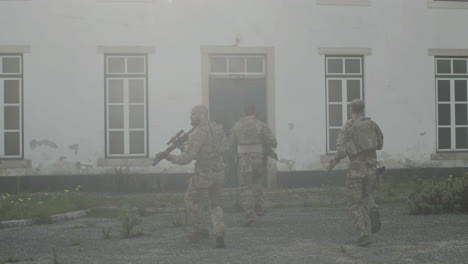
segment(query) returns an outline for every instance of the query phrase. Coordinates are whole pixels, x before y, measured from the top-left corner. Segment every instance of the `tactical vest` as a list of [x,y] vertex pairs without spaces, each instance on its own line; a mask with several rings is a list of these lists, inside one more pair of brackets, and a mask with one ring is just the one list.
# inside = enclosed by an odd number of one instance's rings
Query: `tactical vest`
[[237,140],[239,145],[250,145],[259,144],[259,138],[260,138],[259,134],[255,120],[250,119],[243,122],[242,122],[237,132]]
[[372,120],[368,118],[362,118],[364,119],[357,120],[353,123],[350,129],[350,134],[353,145],[354,149],[349,152],[355,152],[356,154],[367,151],[378,150],[382,148],[383,143],[383,139],[380,138],[375,130],[375,126]]

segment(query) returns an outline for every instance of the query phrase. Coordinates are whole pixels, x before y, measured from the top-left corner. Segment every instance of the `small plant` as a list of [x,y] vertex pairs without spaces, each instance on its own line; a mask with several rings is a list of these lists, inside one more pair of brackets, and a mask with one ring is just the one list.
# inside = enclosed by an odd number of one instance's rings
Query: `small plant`
[[141,223],[141,219],[140,219],[138,210],[136,207],[132,207],[127,203],[120,208],[119,213],[119,219],[121,223],[121,232],[123,236],[123,237],[127,238],[132,236],[132,230]]
[[80,245],[80,241],[79,240],[71,239],[71,245],[74,246],[79,246]]
[[103,239],[105,239],[106,240],[111,238],[110,234],[111,232],[111,227],[102,227],[102,229],[101,230]]
[[9,256],[6,261],[8,263],[12,263],[19,262],[21,261],[16,254],[13,254]]
[[53,259],[53,264],[60,264],[60,260],[57,254],[56,248],[55,246],[51,246],[52,257]]
[[172,218],[172,225],[175,227],[180,227],[186,225],[187,220],[186,218],[186,214],[182,213],[176,213]]

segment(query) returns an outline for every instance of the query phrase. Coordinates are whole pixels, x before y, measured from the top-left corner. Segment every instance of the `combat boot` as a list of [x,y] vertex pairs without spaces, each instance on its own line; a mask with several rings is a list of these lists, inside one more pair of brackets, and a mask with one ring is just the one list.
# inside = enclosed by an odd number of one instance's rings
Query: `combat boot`
[[380,215],[379,210],[378,208],[371,208],[369,214],[369,215],[371,222],[371,231],[372,233],[376,233],[380,231],[381,227]]
[[371,243],[370,237],[367,235],[363,235],[365,236],[362,236],[358,239],[357,244],[359,246],[364,247],[370,245]]
[[216,242],[215,240],[216,243],[215,247],[218,248],[226,248],[224,237],[225,236],[217,236],[216,238]]
[[256,213],[253,212],[249,213],[246,217],[246,219],[243,225],[244,227],[248,227],[252,225],[255,221],[255,214]]

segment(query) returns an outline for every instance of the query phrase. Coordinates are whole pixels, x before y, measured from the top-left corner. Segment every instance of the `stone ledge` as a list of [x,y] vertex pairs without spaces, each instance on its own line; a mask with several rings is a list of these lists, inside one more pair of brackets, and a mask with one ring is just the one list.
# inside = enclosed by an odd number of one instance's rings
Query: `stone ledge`
[[[85,216],[89,213],[91,209],[85,209],[87,210],[83,210],[71,212],[60,214],[50,216],[49,219],[53,222],[63,221],[68,220],[79,218]],[[0,224],[1,228],[19,227],[24,226],[29,226],[34,224],[36,220],[32,219],[25,219],[21,220],[0,221]]]
[[30,168],[32,167],[31,162],[31,160],[0,160],[0,169],[5,169],[24,168]]
[[30,53],[31,48],[30,47],[29,45],[0,45],[0,53]]
[[431,160],[468,160],[468,153],[437,153],[435,154],[431,154],[430,157]]
[[96,0],[96,2],[108,2],[125,3],[151,3],[155,1],[153,0]]
[[91,210],[92,209],[85,209],[87,210],[83,210],[65,213],[61,214],[53,215],[49,217],[52,222],[64,221],[67,220],[74,219],[86,216]]
[[334,5],[353,6],[370,6],[370,0],[318,0],[316,1],[317,5]]
[[468,56],[468,49],[441,49],[429,48],[428,51],[428,55],[431,56]]
[[105,54],[108,53],[125,53],[144,54],[148,54],[155,53],[155,47],[153,46],[146,46],[142,45],[132,46],[107,46],[99,45],[101,46],[97,46],[97,53]]
[[438,1],[430,0],[427,2],[427,6],[430,8],[450,9],[468,9],[468,2],[450,1]]
[[153,160],[148,158],[130,158],[126,159],[124,158],[106,159],[102,158],[97,160],[97,166],[152,166],[153,162]]
[[319,55],[370,55],[372,54],[372,50],[371,48],[353,47],[319,47],[318,50]]

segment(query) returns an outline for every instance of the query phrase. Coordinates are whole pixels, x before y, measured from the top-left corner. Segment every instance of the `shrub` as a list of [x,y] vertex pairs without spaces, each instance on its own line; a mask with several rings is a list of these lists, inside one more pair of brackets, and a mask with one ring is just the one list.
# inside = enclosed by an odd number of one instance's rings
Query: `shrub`
[[449,212],[468,212],[468,174],[466,173],[464,177],[456,177],[450,176],[446,179],[442,180],[431,180],[424,183],[420,191],[415,192],[409,196],[408,203],[411,213],[418,214],[431,214]]

